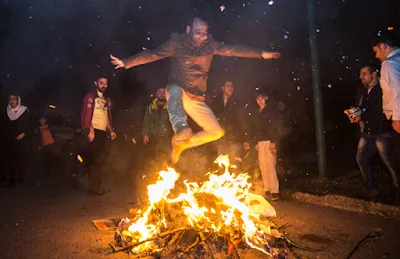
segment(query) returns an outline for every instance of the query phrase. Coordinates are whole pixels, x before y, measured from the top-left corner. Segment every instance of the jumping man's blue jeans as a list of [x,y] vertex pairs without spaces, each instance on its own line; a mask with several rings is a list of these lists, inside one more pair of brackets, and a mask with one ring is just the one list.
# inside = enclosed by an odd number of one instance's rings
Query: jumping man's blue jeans
[[175,134],[181,127],[187,127],[186,114],[190,116],[203,130],[197,133],[190,138],[190,142],[186,148],[190,148],[198,146],[221,138],[224,134],[224,132],[213,113],[206,103],[201,101],[195,100],[190,98],[180,86],[176,85],[170,85],[166,87],[167,106],[170,120]]

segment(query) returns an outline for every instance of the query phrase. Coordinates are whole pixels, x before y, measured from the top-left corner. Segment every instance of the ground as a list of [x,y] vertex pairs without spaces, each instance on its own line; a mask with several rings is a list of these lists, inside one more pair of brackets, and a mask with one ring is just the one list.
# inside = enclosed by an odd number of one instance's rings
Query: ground
[[[107,217],[125,217],[129,215],[129,209],[137,205],[138,190],[146,187],[142,184],[133,185],[129,180],[130,176],[111,177],[107,183],[113,190],[103,196],[94,196],[87,194],[70,180],[66,174],[47,177],[45,181],[40,181],[33,176],[24,183],[13,188],[0,189],[1,200],[0,205],[0,258],[129,258],[123,253],[105,256],[104,252],[109,250],[108,245],[113,239],[113,231],[100,231],[95,228],[90,221]],[[292,240],[306,246],[314,248],[321,248],[321,252],[308,252],[297,249],[293,251],[309,258],[346,258],[355,245],[366,235],[370,232],[378,232],[382,234],[378,237],[366,240],[354,254],[351,258],[397,258],[400,253],[399,241],[400,221],[353,213],[301,203],[287,199],[272,203],[277,212],[276,224],[288,223],[289,227],[284,230]],[[264,255],[249,249],[241,251],[241,258],[267,258]]]

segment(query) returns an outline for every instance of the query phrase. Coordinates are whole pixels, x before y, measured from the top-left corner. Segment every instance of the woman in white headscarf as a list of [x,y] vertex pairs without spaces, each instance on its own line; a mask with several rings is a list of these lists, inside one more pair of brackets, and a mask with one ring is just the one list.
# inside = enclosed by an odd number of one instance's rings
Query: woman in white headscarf
[[31,136],[30,116],[27,107],[21,104],[21,99],[18,95],[10,94],[8,98],[8,105],[6,109],[7,115],[5,119],[6,140],[7,144],[8,152],[7,151],[9,166],[9,174],[8,185],[13,185],[17,182],[22,183],[26,168],[26,161],[28,149],[28,141]]

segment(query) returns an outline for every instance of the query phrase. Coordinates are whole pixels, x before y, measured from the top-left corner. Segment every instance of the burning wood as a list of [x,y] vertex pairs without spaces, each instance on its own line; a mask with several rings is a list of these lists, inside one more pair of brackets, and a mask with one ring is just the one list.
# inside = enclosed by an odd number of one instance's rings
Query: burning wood
[[[195,182],[183,181],[185,191],[178,192],[175,184],[179,178],[179,174],[172,168],[159,172],[159,180],[154,184],[148,186],[149,206],[142,210],[138,210],[132,219],[122,219],[115,233],[115,239],[118,247],[111,245],[112,249],[111,253],[125,251],[140,256],[151,256],[167,258],[213,258],[217,254],[223,252],[234,257],[240,258],[236,248],[240,246],[248,246],[261,252],[272,258],[286,258],[287,250],[279,248],[295,245],[281,234],[271,218],[276,216],[275,210],[263,197],[250,193],[250,175],[243,173],[236,175],[229,172],[230,166],[228,156],[220,156],[216,161],[224,171],[222,174],[208,173],[209,179],[200,185]],[[286,242],[280,246],[279,242]]]

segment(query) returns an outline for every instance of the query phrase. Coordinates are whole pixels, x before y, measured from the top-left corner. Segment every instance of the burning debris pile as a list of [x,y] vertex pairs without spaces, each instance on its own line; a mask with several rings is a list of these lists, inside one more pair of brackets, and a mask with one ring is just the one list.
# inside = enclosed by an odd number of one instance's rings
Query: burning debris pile
[[238,248],[248,246],[261,252],[272,258],[286,258],[288,252],[287,248],[294,244],[282,235],[270,218],[277,216],[275,210],[263,197],[250,193],[249,175],[244,173],[236,175],[229,172],[230,166],[228,156],[220,156],[216,161],[223,170],[222,174],[208,173],[209,179],[200,185],[194,182],[183,181],[183,192],[177,192],[175,185],[180,175],[172,168],[159,172],[159,180],[154,184],[148,186],[148,192],[149,204],[147,208],[139,210],[131,210],[132,219],[122,219],[115,233],[116,245],[110,245],[112,249],[111,253],[124,251],[139,256],[153,256],[157,258],[216,258],[219,253],[227,254],[239,258]]

